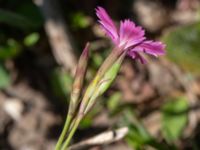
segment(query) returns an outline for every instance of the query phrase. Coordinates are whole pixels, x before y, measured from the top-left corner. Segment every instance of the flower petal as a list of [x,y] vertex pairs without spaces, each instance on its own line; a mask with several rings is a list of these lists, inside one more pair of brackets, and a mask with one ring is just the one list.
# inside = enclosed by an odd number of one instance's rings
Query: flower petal
[[128,48],[137,44],[141,42],[145,39],[144,34],[144,30],[140,27],[135,26],[134,22],[131,21],[127,19],[128,20],[122,21],[120,23],[120,34],[119,32],[120,38],[120,45],[125,44],[126,44],[126,47],[124,48]]
[[96,12],[97,17],[99,18],[99,22],[102,26],[102,27],[106,32],[107,35],[110,36],[114,43],[116,43],[118,38],[118,35],[116,27],[113,22],[109,15],[107,13],[105,9],[101,7],[97,7]]
[[156,56],[160,55],[164,55],[165,53],[164,48],[165,50],[165,45],[161,42],[148,41],[144,41],[144,42],[132,49],[131,51],[135,51],[139,52],[139,51],[152,55]]
[[146,64],[147,62],[145,58],[141,56],[138,52],[132,51],[128,51],[128,55],[133,59],[137,59],[136,60],[138,59],[142,64]]

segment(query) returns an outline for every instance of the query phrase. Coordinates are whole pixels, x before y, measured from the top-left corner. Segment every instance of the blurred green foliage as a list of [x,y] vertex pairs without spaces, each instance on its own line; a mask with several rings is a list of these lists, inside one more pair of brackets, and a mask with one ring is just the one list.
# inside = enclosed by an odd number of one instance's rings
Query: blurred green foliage
[[99,67],[102,63],[104,59],[105,58],[101,57],[103,56],[98,53],[94,53],[92,56],[92,58],[91,58],[94,64],[94,66]]
[[24,1],[22,1],[24,2],[17,6],[16,9],[16,13],[17,13],[28,19],[29,23],[31,23],[31,29],[36,30],[40,28],[41,27],[42,27],[44,20],[42,15],[38,7],[34,4],[33,3],[32,1],[28,0]]
[[194,24],[185,26],[177,27],[173,29],[172,29],[162,37],[162,39],[167,46],[167,55],[169,59],[175,62],[187,71],[191,72],[195,74],[200,74],[200,43],[199,45],[200,37],[200,22]]
[[120,92],[116,92],[112,94],[109,98],[107,104],[107,108],[108,106],[109,111],[114,112],[117,110],[120,104],[120,99],[121,101],[122,96]]
[[125,124],[127,124],[129,128],[129,132],[127,137],[126,139],[129,145],[133,147],[137,150],[139,150],[143,147],[149,142],[147,141],[151,141],[152,139],[152,137],[150,135],[142,125],[137,119],[135,113],[130,109],[126,109],[123,114],[124,116],[124,121],[122,121],[127,123]]
[[28,47],[35,45],[38,41],[39,39],[39,34],[37,33],[32,33],[30,34],[24,38],[24,45]]
[[150,147],[157,150],[167,150],[171,149],[172,150],[176,150],[176,147],[173,145],[168,145],[163,143],[159,140],[150,135],[150,134],[147,130],[139,120],[134,112],[129,108],[130,109],[125,109],[123,113],[123,123],[124,123],[129,127],[129,131],[127,136],[126,139],[127,143],[134,149],[139,150],[147,149],[147,147]]
[[[158,139],[150,134],[147,129],[140,120],[140,119],[134,111],[135,108],[127,105],[123,105],[123,102],[120,102],[120,100],[121,94],[117,92],[115,93],[114,93],[110,96],[109,101],[106,102],[109,110],[114,116],[110,116],[112,117],[117,116],[119,119],[119,115],[122,118],[119,123],[116,123],[119,125],[128,126],[129,130],[128,134],[126,138],[127,143],[134,149],[138,150],[142,150],[147,148],[148,147],[152,147],[153,149],[160,150],[175,150],[179,149],[175,146],[177,140],[178,140],[182,137],[183,133],[183,131],[187,125],[188,117],[189,106],[187,98],[183,96],[171,98],[168,98],[161,108],[160,112],[161,114],[161,119],[159,123],[161,124],[160,133],[162,133],[160,138]],[[114,113],[112,112],[116,112],[116,109],[118,113]]]
[[3,89],[9,86],[11,81],[9,74],[1,62],[0,64],[0,89]]
[[[61,97],[62,98],[69,98],[69,95],[70,93],[73,80],[71,76],[67,73],[63,71],[59,68],[57,68],[52,72],[51,79],[51,83],[53,90],[57,96]],[[69,99],[68,100],[69,102]]]
[[37,6],[33,4],[34,3],[30,0],[23,1],[25,0],[20,1],[20,3],[16,0],[8,0],[4,5],[8,8],[2,9],[1,7],[0,12],[0,22],[7,25],[11,27],[14,27],[22,30],[23,31],[27,31],[36,30],[43,25],[43,18]]
[[3,23],[7,24],[8,25],[22,29],[26,29],[31,28],[33,27],[31,21],[30,23],[29,19],[24,16],[21,15],[16,13],[17,12],[13,12],[6,10],[0,9],[0,22]]
[[3,89],[7,87],[12,82],[10,78],[9,72],[5,67],[4,63],[9,59],[14,59],[22,54],[23,51],[28,48],[33,46],[37,43],[39,39],[39,35],[38,31],[36,32],[32,32],[36,30],[37,30],[42,26],[43,20],[43,19],[39,10],[33,3],[33,2],[29,0],[25,1],[19,1],[21,2],[14,0],[9,0],[4,2],[5,8],[0,8],[0,21],[1,25],[0,30],[0,62],[1,60],[0,69],[0,88]]
[[162,110],[162,130],[161,130],[166,140],[171,142],[177,140],[182,135],[183,131],[184,128],[186,127],[188,118],[188,112],[189,106],[186,98],[184,97],[176,97],[178,98],[169,99],[166,104],[163,105]]
[[17,56],[21,51],[22,49],[22,45],[21,47],[20,43],[13,39],[7,39],[6,43],[2,44],[0,44],[0,60],[4,60],[13,58]]
[[71,24],[72,28],[76,29],[85,28],[89,26],[90,24],[90,22],[88,18],[81,12],[76,12],[72,14],[71,14],[70,18],[71,20]]

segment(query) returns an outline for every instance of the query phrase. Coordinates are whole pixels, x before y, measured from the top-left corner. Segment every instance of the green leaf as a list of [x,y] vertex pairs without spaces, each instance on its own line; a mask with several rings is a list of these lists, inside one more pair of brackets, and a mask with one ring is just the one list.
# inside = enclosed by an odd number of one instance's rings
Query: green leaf
[[87,18],[89,17],[87,17],[81,12],[77,12],[71,15],[72,24],[72,27],[76,29],[79,28],[85,28],[89,26],[90,24],[90,20]]
[[13,39],[8,39],[5,45],[0,45],[0,59],[3,60],[13,58],[17,56],[22,51],[22,47],[21,46],[18,42]]
[[166,48],[167,50],[167,54],[168,58],[176,63],[182,67],[182,68],[195,74],[199,74],[200,72],[200,50],[199,52],[200,46],[199,42],[200,40],[200,22],[197,23],[192,25],[191,25],[180,27],[175,28],[171,30],[162,37],[162,39],[167,46]]
[[187,119],[188,115],[187,112],[189,107],[188,104],[187,99],[184,97],[179,97],[172,99],[165,104],[162,108],[162,132],[165,138],[169,141],[173,141],[178,139],[182,134],[182,132],[185,127],[187,123]]
[[123,116],[124,118],[123,123],[127,123],[125,124],[128,125],[129,129],[129,132],[126,138],[127,143],[132,147],[137,150],[140,150],[145,149],[146,146],[149,146],[154,148],[158,150],[166,150],[170,149],[174,150],[175,149],[170,146],[170,148],[168,148],[169,146],[158,142],[155,138],[151,136],[147,130],[143,125],[136,117],[136,116],[132,110],[130,109],[126,109]]
[[27,18],[19,14],[9,11],[1,9],[0,10],[0,22],[3,23],[4,23],[11,26],[20,28],[21,29],[28,29],[33,27],[33,25],[30,19]]
[[24,41],[24,45],[28,46],[29,47],[34,45],[38,42],[39,38],[39,34],[37,33],[33,33],[29,34],[29,35],[25,37]]
[[11,79],[10,81],[10,77],[8,73],[1,63],[0,64],[0,89],[3,89],[10,85]]
[[134,112],[129,108],[130,109],[126,109],[123,114],[123,123],[124,123],[128,124],[129,130],[129,132],[126,138],[126,140],[130,146],[132,146],[134,149],[139,150],[143,147],[144,147],[145,143],[150,140],[152,139],[148,132],[146,130],[143,126],[136,118],[136,116]]
[[25,17],[30,21],[28,22],[31,22],[33,28],[36,29],[37,29],[42,26],[42,25],[44,21],[43,17],[40,10],[39,9],[32,1],[23,1],[23,3],[22,3],[16,8],[16,12],[21,15]]

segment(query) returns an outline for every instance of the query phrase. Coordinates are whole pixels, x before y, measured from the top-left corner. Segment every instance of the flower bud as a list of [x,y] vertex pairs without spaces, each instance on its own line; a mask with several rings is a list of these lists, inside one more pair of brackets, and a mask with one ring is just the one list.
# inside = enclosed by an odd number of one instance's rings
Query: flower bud
[[79,103],[79,99],[81,91],[83,84],[86,71],[89,57],[89,50],[88,52],[89,46],[89,42],[88,42],[85,47],[79,59],[79,61],[77,67],[74,81],[71,94],[70,106],[69,107],[69,111],[72,115],[75,112],[77,107]]
[[124,58],[126,54],[125,51],[117,60],[112,66],[105,74],[99,82],[98,85],[97,85],[95,90],[89,101],[87,106],[86,107],[84,111],[84,114],[86,114],[92,107],[95,103],[97,98],[101,95],[109,88],[116,77],[118,73]]

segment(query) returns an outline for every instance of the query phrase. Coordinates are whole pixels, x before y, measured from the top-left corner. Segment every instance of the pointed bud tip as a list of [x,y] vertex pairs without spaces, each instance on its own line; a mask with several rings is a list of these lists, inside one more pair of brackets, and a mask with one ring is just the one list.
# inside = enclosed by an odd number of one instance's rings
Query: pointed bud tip
[[87,42],[84,49],[82,53],[82,57],[83,56],[87,58],[89,54],[89,48],[90,44],[91,43]]

